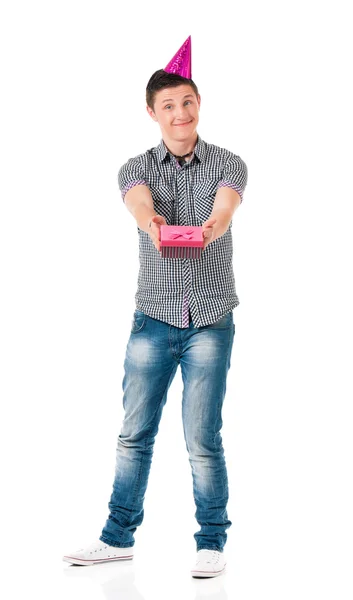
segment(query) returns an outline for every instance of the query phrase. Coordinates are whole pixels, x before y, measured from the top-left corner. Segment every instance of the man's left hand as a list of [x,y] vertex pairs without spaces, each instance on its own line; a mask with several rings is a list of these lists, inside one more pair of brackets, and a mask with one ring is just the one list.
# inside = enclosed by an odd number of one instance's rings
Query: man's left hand
[[204,250],[207,246],[209,244],[214,240],[215,236],[215,225],[217,221],[215,218],[211,218],[209,219],[203,223],[202,228],[204,243],[203,248]]

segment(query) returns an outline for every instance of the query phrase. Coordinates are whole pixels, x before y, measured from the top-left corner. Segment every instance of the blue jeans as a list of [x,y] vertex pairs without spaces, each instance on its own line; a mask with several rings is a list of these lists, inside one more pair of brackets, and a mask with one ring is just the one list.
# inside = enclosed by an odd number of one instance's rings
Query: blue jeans
[[115,477],[109,505],[110,513],[99,539],[109,545],[119,547],[130,547],[135,544],[134,533],[145,517],[143,506],[153,454],[154,443],[170,385],[180,363],[183,383],[182,414],[184,435],[192,472],[194,501],[196,506],[195,517],[201,529],[194,536],[198,550],[205,548],[222,551],[227,539],[226,529],[233,524],[228,518],[226,507],[228,499],[228,479],[221,435],[222,419],[221,413],[226,390],[226,379],[229,368],[235,330],[232,310],[214,324],[197,328],[191,322],[188,328],[181,329],[150,317],[139,310],[135,310],[124,363],[125,373],[123,381],[123,404],[125,415],[117,443]]

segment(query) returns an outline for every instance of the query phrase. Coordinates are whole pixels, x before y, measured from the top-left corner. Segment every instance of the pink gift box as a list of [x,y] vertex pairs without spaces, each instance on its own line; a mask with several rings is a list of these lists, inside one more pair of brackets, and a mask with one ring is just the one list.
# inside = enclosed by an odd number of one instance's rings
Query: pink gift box
[[163,258],[200,258],[204,243],[201,226],[177,226],[161,225],[160,230],[160,250]]

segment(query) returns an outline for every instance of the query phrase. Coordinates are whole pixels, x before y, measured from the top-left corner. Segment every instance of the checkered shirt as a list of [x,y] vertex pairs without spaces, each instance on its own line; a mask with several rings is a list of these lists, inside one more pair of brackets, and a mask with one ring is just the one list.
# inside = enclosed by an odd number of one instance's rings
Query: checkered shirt
[[[232,221],[227,231],[207,246],[199,259],[183,258],[163,258],[154,245],[149,235],[138,227],[140,264],[137,291],[135,297],[137,309],[152,317],[180,328],[188,328],[190,314],[195,327],[200,327],[214,323],[240,303],[236,292],[232,261]],[[242,202],[247,180],[247,166],[239,156],[225,149],[203,141],[198,134],[197,142],[190,160],[181,166],[177,160],[168,150],[162,138],[159,145],[127,161],[118,171],[118,182],[123,200],[127,191],[136,185],[147,185],[151,193],[156,213],[164,217],[168,225],[200,226],[210,217],[217,189],[223,185],[237,190]]]

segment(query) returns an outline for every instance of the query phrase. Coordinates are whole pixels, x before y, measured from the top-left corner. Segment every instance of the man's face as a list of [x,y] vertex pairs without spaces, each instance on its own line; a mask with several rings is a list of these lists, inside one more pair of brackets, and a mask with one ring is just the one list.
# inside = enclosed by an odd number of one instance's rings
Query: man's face
[[200,94],[197,98],[191,85],[183,84],[176,87],[169,87],[161,90],[156,93],[155,98],[154,110],[147,106],[147,110],[153,120],[159,123],[163,138],[170,139],[174,141],[186,141],[195,133],[199,120]]

